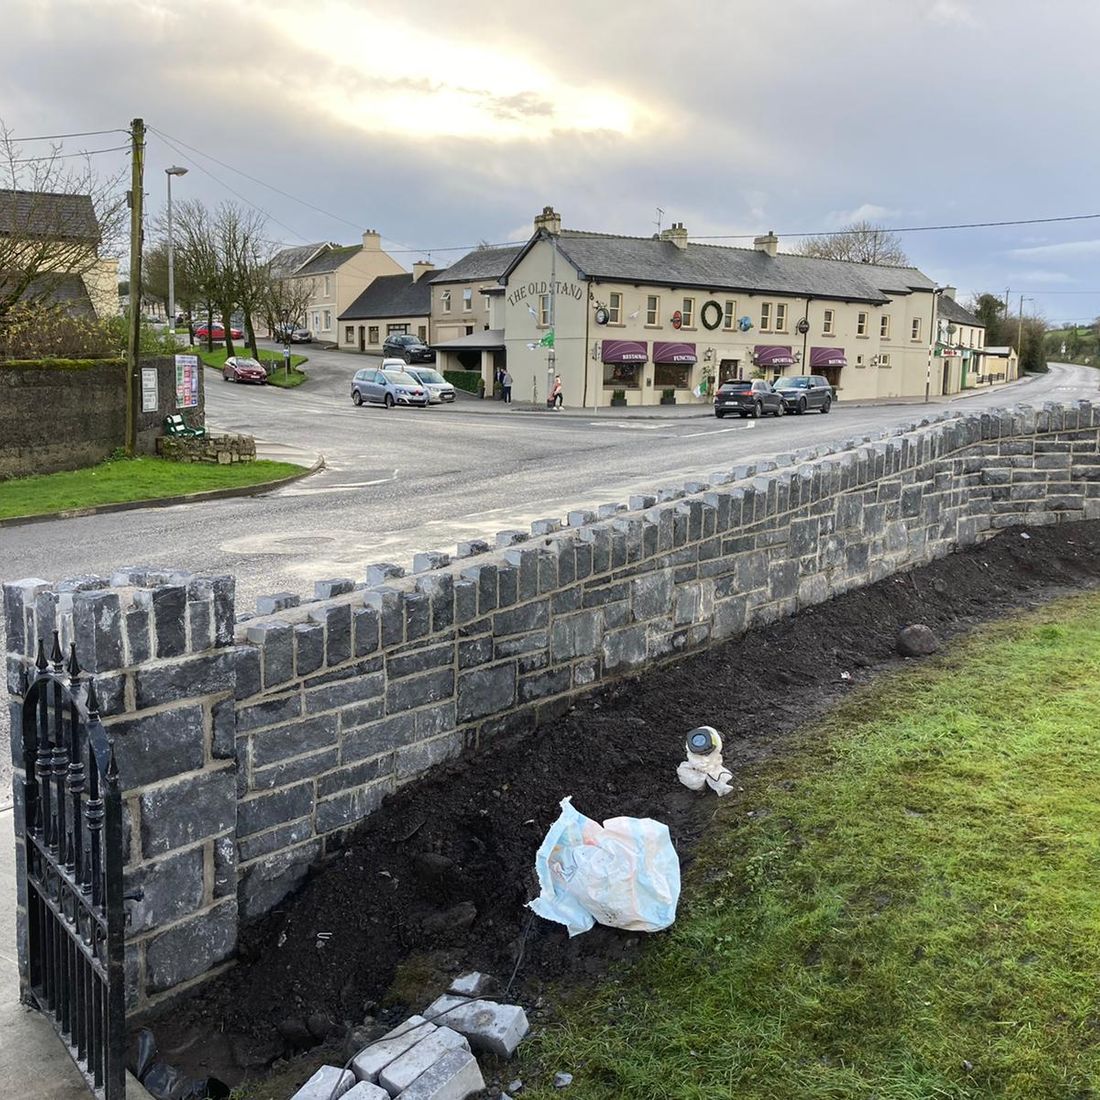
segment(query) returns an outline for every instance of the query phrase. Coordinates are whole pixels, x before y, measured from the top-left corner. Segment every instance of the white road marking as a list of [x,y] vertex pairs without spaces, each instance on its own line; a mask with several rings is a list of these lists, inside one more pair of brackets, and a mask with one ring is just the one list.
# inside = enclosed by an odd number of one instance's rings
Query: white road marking
[[702,432],[688,433],[675,437],[682,439],[708,435],[719,434],[741,430],[748,427],[755,427],[754,423],[750,422],[746,424],[733,427],[707,430]]

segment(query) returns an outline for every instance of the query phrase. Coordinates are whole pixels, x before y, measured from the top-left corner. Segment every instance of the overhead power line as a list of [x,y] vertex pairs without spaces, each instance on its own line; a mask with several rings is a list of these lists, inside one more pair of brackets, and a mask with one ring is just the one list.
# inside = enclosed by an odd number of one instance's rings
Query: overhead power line
[[129,150],[129,145],[121,145],[104,149],[86,150],[69,153],[58,152],[36,157],[19,158],[9,163],[34,163],[59,159],[70,159],[85,156],[97,155],[125,150]]
[[117,133],[124,134],[129,134],[130,130],[122,128],[62,134],[42,135],[27,137],[11,134],[11,140],[17,142],[52,140],[61,140],[79,137],[100,136]]

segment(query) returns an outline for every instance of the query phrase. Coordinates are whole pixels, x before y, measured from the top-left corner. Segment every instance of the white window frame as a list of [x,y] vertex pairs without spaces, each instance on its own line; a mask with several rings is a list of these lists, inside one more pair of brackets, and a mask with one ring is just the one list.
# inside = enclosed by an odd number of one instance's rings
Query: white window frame
[[368,326],[367,337],[367,342],[369,346],[376,346],[380,343],[379,339],[380,325],[374,325],[372,326]]
[[770,332],[772,319],[771,306],[771,302],[760,302],[760,332]]
[[878,365],[882,368],[891,368],[890,354],[886,353],[881,353],[878,358]]
[[646,306],[646,327],[660,327],[660,295],[647,295]]
[[787,303],[778,301],[775,305],[775,332],[786,332],[787,328],[788,308]]
[[319,313],[315,311],[312,316],[313,318],[313,331],[321,331],[320,321],[321,319]]
[[332,314],[330,310],[327,309],[323,311],[323,331],[331,331],[332,327]]
[[352,345],[355,341],[355,325],[345,325],[345,342]]
[[823,313],[822,334],[830,336],[835,334],[835,309],[825,309]]
[[736,300],[725,300],[723,308],[723,330],[732,330],[736,327],[737,317]]
[[537,324],[541,328],[547,328],[551,325],[552,302],[552,298],[550,293],[539,293],[538,318]]
[[889,340],[890,336],[891,319],[889,314],[882,314],[880,318],[880,339]]
[[866,311],[857,311],[856,328],[856,333],[857,337],[866,338],[868,334],[869,313]]
[[690,329],[695,327],[695,298],[691,298],[685,297],[682,302],[681,309],[681,327]]
[[472,288],[463,288],[463,312],[472,312],[473,292]]
[[911,322],[911,339],[914,341],[920,341],[922,328],[922,317],[914,317]]
[[622,300],[623,296],[621,292],[610,292],[608,302],[608,324],[614,325],[618,325],[622,324]]
[[441,291],[441,312],[448,315],[451,311],[451,292],[448,288]]
[[326,274],[323,278],[323,297],[327,298],[330,297],[330,276]]

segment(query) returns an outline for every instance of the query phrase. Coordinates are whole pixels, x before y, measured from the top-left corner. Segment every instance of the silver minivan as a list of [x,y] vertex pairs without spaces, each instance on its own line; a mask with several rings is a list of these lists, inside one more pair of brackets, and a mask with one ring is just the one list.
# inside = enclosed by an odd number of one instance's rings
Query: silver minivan
[[453,403],[455,399],[455,387],[433,368],[417,366],[408,366],[405,371],[422,383],[428,392],[430,403]]
[[367,368],[356,372],[353,379],[351,395],[355,405],[380,404],[388,408],[398,405],[426,407],[429,401],[428,392],[420,381],[402,370]]

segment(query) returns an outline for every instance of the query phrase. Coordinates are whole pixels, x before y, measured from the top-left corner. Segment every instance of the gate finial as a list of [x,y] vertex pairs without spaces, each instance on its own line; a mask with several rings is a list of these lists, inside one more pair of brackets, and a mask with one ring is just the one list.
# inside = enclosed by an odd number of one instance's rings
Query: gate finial
[[67,669],[70,679],[74,683],[78,680],[81,670],[78,662],[75,642],[70,644],[70,654]]
[[43,638],[38,638],[37,653],[35,661],[35,665],[40,673],[44,673],[48,667],[48,663],[45,654]]
[[53,641],[50,659],[56,672],[61,672],[63,665],[63,654],[61,649],[58,630],[53,630]]

